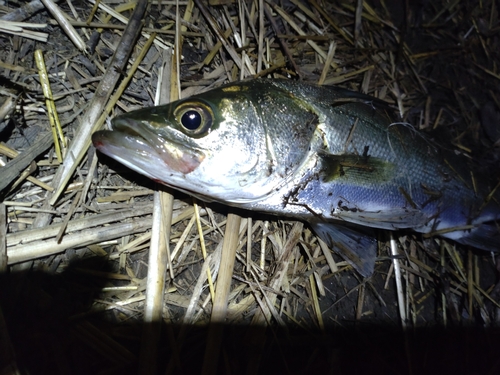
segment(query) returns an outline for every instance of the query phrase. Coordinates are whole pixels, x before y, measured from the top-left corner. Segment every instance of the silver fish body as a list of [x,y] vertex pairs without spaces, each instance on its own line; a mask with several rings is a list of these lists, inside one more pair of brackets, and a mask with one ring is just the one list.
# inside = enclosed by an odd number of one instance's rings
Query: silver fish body
[[208,201],[216,201],[233,206],[306,220],[330,246],[339,248],[363,275],[371,273],[375,256],[373,252],[375,241],[348,228],[340,229],[334,223],[345,222],[367,227],[393,230],[407,228],[424,233],[434,232],[462,243],[486,250],[498,250],[500,237],[497,228],[490,223],[500,218],[499,197],[492,194],[486,179],[474,174],[467,159],[437,146],[407,124],[393,122],[383,103],[374,98],[334,87],[312,85],[286,80],[255,80],[231,84],[163,106],[148,108],[117,117],[113,121],[113,131],[100,131],[92,136],[96,148],[150,178]]

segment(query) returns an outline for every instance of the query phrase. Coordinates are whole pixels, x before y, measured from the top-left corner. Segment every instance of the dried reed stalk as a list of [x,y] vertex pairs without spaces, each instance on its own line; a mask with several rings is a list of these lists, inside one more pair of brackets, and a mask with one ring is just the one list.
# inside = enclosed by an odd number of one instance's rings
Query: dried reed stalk
[[[133,217],[138,217],[150,214],[152,211],[150,207],[141,208],[137,207],[135,208],[116,211],[112,211],[108,213],[104,213],[70,221],[65,229],[69,233],[83,230],[120,221],[124,221]],[[57,235],[63,226],[63,223],[58,223],[42,228],[35,228],[30,230],[26,230],[14,233],[10,233],[5,237],[7,246],[10,247],[21,245],[37,241],[43,242]]]
[[223,324],[227,315],[228,299],[236,256],[236,251],[238,243],[241,217],[230,212],[228,215],[222,250],[222,259],[221,259],[215,292],[215,298],[213,304],[210,320],[211,324],[209,329],[205,354],[203,362],[202,373],[206,375],[217,373],[217,367],[223,335]]
[[65,15],[53,0],[41,0],[45,6],[55,18],[61,27],[66,33],[70,39],[81,52],[86,52],[86,44],[77,32],[69,22],[68,20],[69,16]]
[[[54,205],[83,157],[90,144],[90,135],[101,126],[102,122],[98,120],[107,104],[108,100],[111,96],[112,90],[117,83],[130,54],[137,38],[142,24],[142,19],[147,6],[147,1],[139,0],[137,5],[125,31],[116,50],[111,63],[100,83],[89,105],[89,109],[82,120],[71,145],[68,151],[68,162],[62,165],[58,171],[53,181],[53,185],[56,189],[55,193],[50,197],[49,204]],[[36,226],[45,226],[50,218],[46,216],[42,216],[37,219]]]
[[0,274],[5,273],[8,269],[7,245],[6,235],[7,227],[7,221],[6,208],[4,204],[0,202]]
[[[199,216],[197,203],[194,208],[176,200],[165,204],[158,192],[154,200],[154,229],[87,246],[88,234],[114,230],[132,217],[146,228],[151,227],[152,202],[138,204],[151,189],[132,190],[123,170],[96,169],[97,161],[90,156],[88,166],[76,161],[69,174],[79,171],[79,179],[71,189],[60,189],[57,205],[44,207],[43,191],[23,179],[32,172],[31,183],[49,184],[57,167],[51,152],[38,164],[39,168],[33,172],[34,153],[26,157],[27,164],[12,173],[11,192],[6,191],[8,215],[0,216],[0,224],[18,232],[6,234],[3,253],[9,256],[12,249],[33,249],[24,259],[51,253],[48,249],[35,252],[44,242],[52,246],[62,232],[61,243],[80,250],[77,254],[92,252],[105,256],[121,271],[106,273],[79,269],[88,277],[105,278],[109,282],[93,302],[93,308],[78,317],[113,310],[115,319],[141,319],[148,323],[162,320],[171,324],[183,322],[180,332],[165,332],[175,351],[169,358],[167,373],[181,372],[186,365],[181,358],[183,352],[193,350],[190,328],[213,320],[227,324],[251,318],[255,324],[311,330],[352,324],[383,320],[382,315],[400,315],[401,325],[417,327],[430,318],[443,326],[477,324],[495,326],[492,311],[500,306],[495,285],[486,285],[478,263],[492,265],[481,256],[463,255],[446,241],[423,240],[419,235],[394,233],[400,256],[379,257],[374,277],[360,281],[345,262],[337,262],[334,254],[308,230],[276,221],[242,220],[237,232],[232,218],[211,211],[210,205]],[[337,84],[390,101],[414,126],[428,129],[449,126],[451,117],[458,132],[454,143],[462,152],[469,153],[484,123],[475,116],[483,99],[476,97],[473,90],[462,90],[471,81],[485,79],[483,94],[498,106],[497,91],[489,82],[499,78],[494,63],[496,56],[491,47],[496,37],[496,3],[489,1],[473,9],[483,18],[472,16],[470,30],[462,29],[464,2],[439,2],[431,8],[422,9],[426,25],[412,21],[413,8],[396,21],[391,4],[376,8],[362,0],[340,3],[294,0],[287,2],[257,0],[252,2],[234,1],[213,8],[200,1],[150,1],[161,12],[151,18],[156,22],[141,32],[162,34],[138,69],[126,73],[132,79],[116,104],[125,111],[141,106],[166,90],[150,86],[156,79],[157,62],[169,45],[186,52],[185,56],[176,55],[174,66],[165,73],[173,78],[172,90],[187,96],[231,81],[248,77],[299,78],[324,84]],[[81,55],[75,48],[75,55],[56,54],[58,58],[70,56],[63,70],[57,60],[48,66],[54,93],[61,99],[55,104],[64,124],[79,118],[82,108],[77,99],[91,97],[91,89],[106,69],[99,63],[104,54],[88,55],[86,64],[78,60]],[[123,2],[96,5],[91,17],[89,7],[80,15],[72,9],[73,17],[90,22],[68,21],[82,32],[96,28],[108,29],[98,47],[114,50],[116,35],[126,27],[112,22],[128,22],[124,15],[134,4]],[[78,339],[98,348],[115,363],[126,363],[129,353],[109,336],[96,334],[94,326],[77,328]],[[30,94],[36,86],[29,76],[34,73],[19,61],[15,53],[9,53],[0,64],[8,79]],[[156,354],[157,331],[142,336],[140,362],[141,373],[156,373],[164,365]],[[40,102],[8,93],[10,113],[16,104],[28,122],[40,114]],[[447,39],[446,21],[459,30],[451,49],[408,39],[418,29],[424,37],[443,42]],[[445,70],[475,72],[459,78],[423,74],[440,70],[439,60],[455,59]],[[216,373],[219,346],[205,348],[204,373]],[[39,216],[58,214],[64,221],[42,229],[30,229],[38,211]],[[67,262],[63,255],[34,261],[38,268],[64,266]],[[258,374],[260,356],[256,351],[246,372]],[[26,148],[2,168],[2,181],[12,163],[31,150]],[[184,19],[170,7],[184,5],[192,17]],[[23,51],[33,42],[19,37],[12,42]],[[248,341],[261,349],[264,336],[248,335]],[[238,259],[236,271],[224,265],[230,249],[229,261]],[[407,350],[407,367],[412,370],[417,363]],[[218,341],[223,333],[213,330],[208,339]],[[435,87],[446,88],[447,95],[434,94]],[[172,206],[177,215],[166,227]],[[239,244],[226,249],[231,237]],[[140,253],[149,247],[149,261]],[[163,242],[173,245],[172,256]],[[148,266],[147,280],[140,270]],[[333,301],[325,307],[325,296]],[[27,8],[23,18],[34,12]],[[122,284],[112,285],[110,280],[118,280]],[[71,114],[63,119],[64,110]],[[472,180],[479,178],[474,170]]]
[[0,191],[3,191],[7,187],[19,176],[22,171],[32,163],[34,159],[51,147],[53,140],[51,133],[47,132],[40,132],[33,145],[28,149],[2,167],[2,177],[0,180]]
[[128,235],[141,233],[151,228],[151,220],[134,220],[128,223],[113,224],[108,226],[90,230],[85,230],[78,232],[69,234],[63,237],[60,242],[55,239],[36,241],[26,244],[21,244],[8,248],[7,253],[9,265],[27,261],[38,258],[51,255],[56,254],[70,248],[80,248],[91,244],[95,244]]

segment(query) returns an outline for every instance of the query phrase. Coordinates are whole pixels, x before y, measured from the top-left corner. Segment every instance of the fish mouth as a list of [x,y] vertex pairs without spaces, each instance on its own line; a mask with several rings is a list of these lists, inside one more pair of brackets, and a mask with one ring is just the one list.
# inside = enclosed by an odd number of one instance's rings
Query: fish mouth
[[117,160],[140,173],[148,175],[152,179],[166,183],[164,176],[173,173],[189,174],[197,168],[205,158],[204,153],[189,146],[175,141],[170,138],[166,139],[149,128],[147,124],[130,119],[124,115],[112,120],[112,131],[97,131],[92,136],[92,142],[99,151]]

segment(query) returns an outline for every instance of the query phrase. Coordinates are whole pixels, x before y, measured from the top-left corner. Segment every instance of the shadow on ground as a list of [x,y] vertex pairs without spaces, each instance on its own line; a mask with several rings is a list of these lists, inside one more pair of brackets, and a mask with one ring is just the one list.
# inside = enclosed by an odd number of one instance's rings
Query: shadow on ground
[[[324,332],[276,327],[270,328],[229,325],[221,327],[223,334],[217,374],[360,374],[367,373],[406,374],[442,373],[447,374],[500,374],[500,330],[475,327],[427,328],[403,333],[400,328],[383,324],[357,325],[346,323],[343,328],[329,327]],[[91,313],[91,303],[102,286],[80,272],[82,264],[76,263],[67,268],[64,273],[55,275],[43,272],[33,271],[3,275],[0,279],[0,304],[6,326],[0,328],[2,349],[0,374],[14,359],[22,374],[138,374],[142,330],[139,311],[137,321],[129,320],[125,323],[117,323],[119,310]],[[158,374],[202,374],[204,353],[207,346],[208,327],[159,324],[153,329],[160,329],[160,342],[158,348]],[[102,271],[106,263],[91,260],[84,268],[95,267]]]

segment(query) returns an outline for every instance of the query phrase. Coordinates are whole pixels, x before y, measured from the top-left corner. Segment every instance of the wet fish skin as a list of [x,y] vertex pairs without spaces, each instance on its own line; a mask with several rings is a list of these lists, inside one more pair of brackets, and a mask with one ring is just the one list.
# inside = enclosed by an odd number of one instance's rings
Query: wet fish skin
[[[350,229],[344,229],[344,237],[334,223],[345,222],[367,227],[393,230],[407,228],[424,233],[439,231],[445,237],[486,250],[497,250],[500,238],[497,230],[487,222],[500,219],[499,197],[486,201],[491,191],[486,179],[478,176],[471,177],[471,167],[466,159],[435,145],[408,124],[393,122],[384,104],[374,98],[335,87],[311,85],[287,80],[255,80],[231,84],[163,106],[148,108],[126,114],[113,119],[113,131],[100,131],[92,136],[96,148],[148,177],[206,201],[217,201],[233,206],[306,220],[329,245],[340,248],[362,274],[367,275],[373,270],[375,241],[368,236],[360,235],[358,239]],[[462,226],[467,230],[453,230]]]

